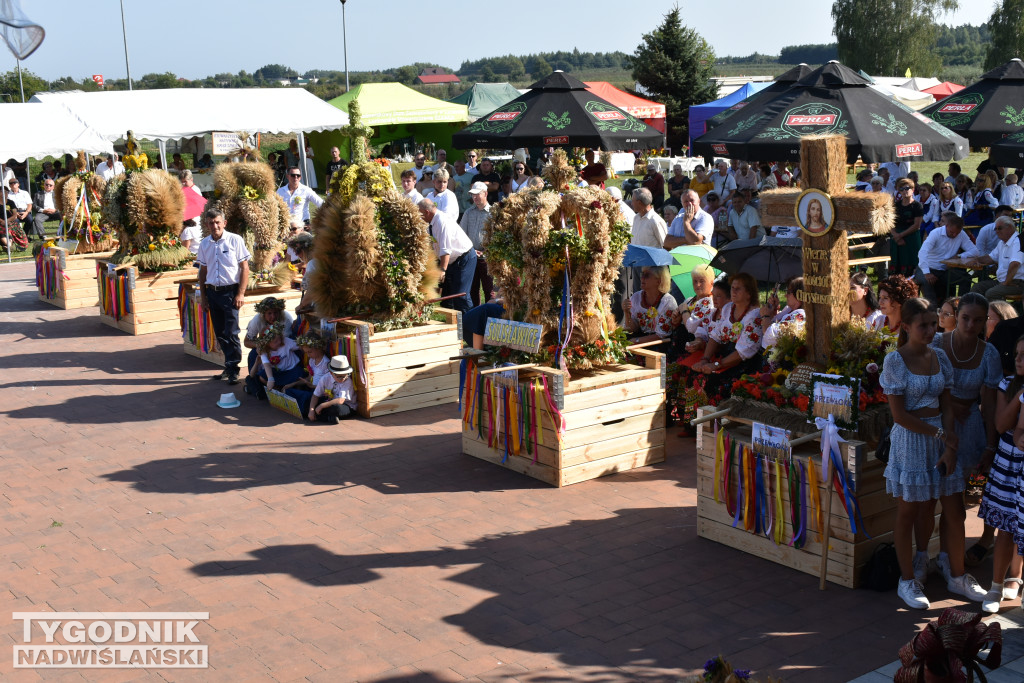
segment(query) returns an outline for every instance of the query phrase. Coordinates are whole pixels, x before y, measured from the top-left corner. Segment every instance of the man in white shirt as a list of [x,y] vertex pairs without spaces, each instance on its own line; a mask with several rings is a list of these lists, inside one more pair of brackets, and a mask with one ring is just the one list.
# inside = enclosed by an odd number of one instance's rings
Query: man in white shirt
[[217,342],[224,354],[224,370],[212,379],[226,379],[229,384],[239,384],[239,365],[241,361],[241,347],[239,337],[239,309],[243,306],[245,293],[249,280],[249,260],[251,256],[246,247],[244,239],[238,234],[226,232],[226,221],[223,213],[215,208],[205,211],[204,217],[210,228],[210,233],[200,244],[196,260],[200,265],[198,277],[202,308],[209,310]]
[[623,201],[621,189],[615,186],[607,187],[607,192],[615,199],[619,206],[622,215],[625,221],[632,225],[632,221],[636,214],[626,201]]
[[32,199],[28,192],[20,189],[20,181],[16,178],[12,178],[8,183],[7,200],[17,208],[17,218],[22,224],[23,229],[28,233],[32,219]]
[[911,166],[910,162],[903,161],[905,162],[886,162],[881,164],[879,168],[885,168],[888,172],[890,177],[894,182],[907,176],[911,170]]
[[976,260],[981,265],[997,264],[996,280],[983,281],[976,284],[971,290],[983,294],[989,301],[1004,300],[1009,295],[1019,295],[1024,293],[1024,271],[1021,267],[1024,256],[1021,252],[1019,239],[1012,218],[1002,215],[995,221],[995,230],[999,240],[998,244],[990,254],[982,256]]
[[109,154],[106,161],[99,164],[96,169],[96,174],[102,176],[105,180],[110,181],[117,175],[125,173],[124,165],[119,161],[116,153]]
[[1006,216],[1013,217],[1014,211],[1012,207],[1004,204],[997,207],[994,213],[994,221],[982,227],[978,232],[975,239],[975,247],[978,254],[983,256],[991,253],[996,247],[1000,240],[996,232],[996,227],[995,220],[1002,216]]
[[414,172],[417,183],[422,179],[424,170],[432,170],[432,167],[424,166],[425,160],[425,153],[419,152],[414,157],[414,166],[411,170]]
[[473,150],[470,150],[465,153],[466,161],[466,167],[465,165],[466,172],[474,175],[479,172],[476,165],[478,157],[477,152]]
[[921,294],[936,306],[940,305],[947,292],[952,293],[956,288],[969,286],[972,278],[962,269],[949,270],[941,261],[955,258],[962,253],[964,258],[974,258],[977,253],[969,237],[963,230],[964,220],[952,212],[946,212],[942,215],[945,225],[929,233],[918,254],[919,263],[913,278],[920,288]]
[[1001,204],[1007,205],[1016,208],[1021,207],[1024,203],[1024,189],[1018,185],[1018,179],[1017,175],[1013,173],[1008,173],[1005,178],[1005,185],[1000,196]]
[[35,214],[33,218],[33,233],[41,239],[45,240],[45,231],[44,222],[61,219],[61,213],[55,205],[54,189],[55,185],[54,180],[46,177],[43,181],[43,189],[36,192],[33,203]]
[[664,243],[667,232],[667,227],[664,220],[653,208],[653,194],[646,188],[641,188],[633,192],[632,197],[633,208],[636,214],[633,220],[631,243],[640,246],[659,248],[664,248]]
[[664,248],[669,250],[685,244],[706,244],[710,246],[714,231],[714,219],[700,207],[699,195],[693,190],[688,190],[682,196],[682,209],[668,229],[668,233],[664,241]]
[[417,181],[414,169],[407,169],[401,173],[401,183],[403,196],[407,198],[415,204],[417,204],[424,198],[415,187]]
[[436,177],[436,171],[447,168],[447,155],[446,150],[442,149],[436,150],[436,164],[432,167],[435,172]]
[[458,201],[454,193],[447,189],[449,179],[449,175],[447,171],[443,169],[435,170],[433,179],[434,189],[426,194],[425,198],[433,201],[439,210],[449,215],[453,220],[457,221],[459,216],[459,210]]
[[310,221],[310,213],[309,204],[312,203],[319,208],[323,203],[323,199],[309,187],[301,183],[302,174],[298,167],[293,166],[287,169],[287,185],[283,186],[276,193],[282,197],[289,208],[292,220],[300,220],[307,226]]
[[734,177],[729,172],[729,164],[723,160],[719,160],[716,164],[717,172],[712,174],[711,178],[714,185],[714,190],[721,199],[724,206],[731,198],[733,193],[736,189],[736,182]]
[[761,224],[761,220],[758,212],[754,207],[747,203],[747,197],[744,191],[738,191],[733,194],[732,207],[729,212],[728,225],[737,240],[751,239],[764,236],[765,232]]
[[456,221],[437,207],[431,199],[425,198],[418,205],[422,217],[428,223],[433,245],[441,271],[441,297],[458,294],[462,295],[452,299],[448,299],[446,305],[463,312],[469,310],[472,304],[469,293],[471,289],[477,262],[477,256],[473,243]]

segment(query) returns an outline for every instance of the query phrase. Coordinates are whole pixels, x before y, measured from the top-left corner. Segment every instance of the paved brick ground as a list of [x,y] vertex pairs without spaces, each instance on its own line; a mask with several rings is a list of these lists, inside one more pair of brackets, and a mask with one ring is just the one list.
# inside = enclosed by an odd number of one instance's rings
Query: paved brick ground
[[[894,594],[816,588],[816,580],[696,537],[693,445],[672,435],[667,464],[557,490],[460,454],[459,422],[452,406],[330,427],[281,423],[282,414],[252,400],[229,412],[213,405],[225,385],[208,381],[215,367],[183,355],[178,335],[167,333],[133,338],[101,325],[94,309],[64,312],[37,301],[30,264],[0,268],[0,611],[210,611],[211,620],[196,631],[210,650],[211,668],[200,675],[170,672],[12,671],[11,648],[21,627],[0,615],[0,675],[4,679],[283,681],[671,681],[698,670],[707,658],[721,652],[736,664],[797,681],[845,681],[888,663],[924,620],[955,601],[938,602],[927,615],[900,610]],[[929,593],[948,596],[933,580]]]

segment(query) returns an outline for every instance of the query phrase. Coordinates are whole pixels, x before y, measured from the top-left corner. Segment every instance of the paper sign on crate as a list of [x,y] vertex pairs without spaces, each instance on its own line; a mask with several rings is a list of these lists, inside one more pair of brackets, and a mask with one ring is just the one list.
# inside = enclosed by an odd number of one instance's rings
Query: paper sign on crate
[[488,318],[484,335],[484,343],[493,346],[501,346],[530,353],[537,353],[540,348],[543,331],[543,325],[493,318]]
[[302,415],[296,399],[284,393],[280,392],[275,389],[269,389],[267,394],[270,405],[291,415],[302,420]]
[[782,428],[770,426],[759,422],[752,422],[752,448],[755,453],[765,455],[773,459],[782,460],[790,460],[792,451],[790,444],[791,435],[789,431]]
[[859,379],[840,375],[826,374],[814,374],[811,378],[811,398],[808,408],[808,420],[812,422],[815,417],[827,418],[831,414],[836,424],[843,429],[856,430],[858,426],[860,383]]
[[[519,384],[518,369],[513,369],[491,374],[491,377],[496,385],[512,389],[518,389]],[[505,365],[512,365],[510,362]]]

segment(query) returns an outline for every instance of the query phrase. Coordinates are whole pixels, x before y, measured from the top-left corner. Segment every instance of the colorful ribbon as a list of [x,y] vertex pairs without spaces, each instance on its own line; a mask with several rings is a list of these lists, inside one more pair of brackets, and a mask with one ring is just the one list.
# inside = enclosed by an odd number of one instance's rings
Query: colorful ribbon
[[862,533],[870,539],[862,518],[858,500],[850,484],[850,476],[841,460],[839,443],[846,441],[839,436],[838,427],[835,423],[834,416],[830,414],[827,418],[815,417],[815,425],[822,431],[821,440],[822,466],[823,472],[827,472],[827,462],[831,460],[833,471],[832,481],[836,491],[840,495],[843,506],[850,524],[851,533],[856,534],[858,522]]

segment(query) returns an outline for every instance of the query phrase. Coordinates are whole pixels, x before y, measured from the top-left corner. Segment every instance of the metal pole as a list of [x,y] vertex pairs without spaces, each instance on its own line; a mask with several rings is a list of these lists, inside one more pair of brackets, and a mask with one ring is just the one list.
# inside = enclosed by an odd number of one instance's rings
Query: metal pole
[[340,0],[342,4],[343,14],[343,41],[344,63],[346,83],[346,93],[349,92],[350,87],[349,80],[349,74],[347,62],[347,33],[345,9],[346,0]]
[[127,77],[130,92],[132,89],[132,79],[130,73],[130,69],[128,51],[126,33],[125,21],[123,4],[123,0],[120,0],[120,4],[122,23],[122,28],[124,45]]
[[[26,187],[30,195],[32,194],[30,163],[30,160],[27,156],[25,161],[26,177]],[[21,99],[22,103],[25,103],[25,99],[20,58],[17,58],[17,64]]]
[[0,183],[0,195],[2,195],[3,209],[5,215],[4,226],[7,245],[7,255],[9,265],[12,261],[11,252],[11,246],[12,238],[9,226],[10,217],[7,214],[8,209],[7,204],[7,198],[6,185]]
[[166,140],[160,139],[158,141],[159,155],[161,167],[164,171],[168,171],[166,159]]

